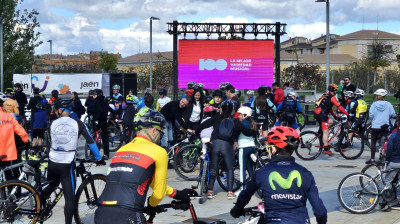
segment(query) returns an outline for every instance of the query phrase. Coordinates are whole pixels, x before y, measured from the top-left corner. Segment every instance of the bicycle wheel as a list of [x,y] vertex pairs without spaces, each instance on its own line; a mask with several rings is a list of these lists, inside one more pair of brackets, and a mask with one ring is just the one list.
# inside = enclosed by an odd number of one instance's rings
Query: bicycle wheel
[[208,162],[210,161],[204,160],[203,161],[203,167],[201,171],[200,182],[200,187],[199,194],[202,198],[203,199],[198,202],[201,204],[202,204],[206,201],[207,197],[208,185]]
[[[217,176],[216,178],[220,187],[225,191],[228,191],[228,187],[227,174],[225,167],[225,162],[223,161],[223,157],[219,160]],[[233,169],[233,184],[232,191],[237,191],[243,184],[244,183],[240,182],[240,167],[238,158],[235,154],[235,163]]]
[[124,137],[121,131],[115,127],[110,127],[108,128],[109,138],[109,150],[110,152],[114,152],[118,150],[123,144]]
[[322,142],[320,138],[319,137],[318,133],[311,131],[305,131],[300,133],[300,140],[301,142],[299,146],[295,151],[295,152],[300,159],[305,160],[313,160],[317,158],[321,153]]
[[301,131],[305,126],[305,118],[304,113],[297,113],[296,119],[300,129]]
[[105,188],[106,180],[106,176],[102,174],[94,174],[91,178],[87,178],[79,187],[76,194],[75,209],[74,214],[75,222],[79,224],[86,223],[94,223],[94,219],[95,211],[97,208],[97,201],[100,196]]
[[175,156],[174,161],[174,167],[176,172],[179,176],[185,180],[190,181],[194,181],[197,179],[198,173],[200,169],[200,161],[201,145],[190,144],[184,146],[179,149]]
[[[360,172],[368,175],[372,177],[378,177],[374,180],[377,182],[379,189],[383,189],[384,185],[384,179],[382,179],[382,175],[378,175],[381,174],[382,174],[382,170],[384,169],[384,164],[376,163],[378,164],[369,164],[364,167]],[[360,184],[361,184],[365,181],[361,180],[360,179]]]
[[14,180],[4,182],[0,187],[0,216],[3,220],[2,221],[10,223],[36,223],[39,217],[40,209],[41,205],[40,203],[39,194],[35,191],[31,185],[22,181]]
[[364,148],[364,138],[357,132],[353,132],[353,136],[351,140],[348,139],[348,134],[345,135],[346,140],[344,144],[340,144],[342,145],[340,149],[339,148],[340,155],[346,159],[351,160],[357,159],[358,158],[362,155]]
[[[340,182],[338,190],[338,198],[342,206],[348,211],[355,214],[362,214],[367,213],[374,209],[378,203],[379,199],[379,188],[377,184],[369,175],[361,173],[353,173],[348,175]],[[365,179],[364,184],[360,186],[360,179]]]

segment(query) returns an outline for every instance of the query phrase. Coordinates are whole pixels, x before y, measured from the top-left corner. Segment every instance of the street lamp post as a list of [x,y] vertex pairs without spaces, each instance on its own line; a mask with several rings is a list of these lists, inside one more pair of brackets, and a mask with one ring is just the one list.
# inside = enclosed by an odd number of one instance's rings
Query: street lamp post
[[155,17],[151,17],[150,20],[150,89],[152,89],[152,21],[155,20],[160,20],[159,18]]
[[1,73],[1,92],[3,92],[4,88],[4,82],[3,65],[3,21],[1,16],[0,18],[0,65],[1,69],[0,67]]
[[46,41],[50,43],[50,73],[52,73],[52,40],[50,40]]
[[315,2],[325,2],[326,4],[326,53],[326,88],[328,88],[329,84],[330,66],[330,40],[329,21],[329,0],[318,0]]

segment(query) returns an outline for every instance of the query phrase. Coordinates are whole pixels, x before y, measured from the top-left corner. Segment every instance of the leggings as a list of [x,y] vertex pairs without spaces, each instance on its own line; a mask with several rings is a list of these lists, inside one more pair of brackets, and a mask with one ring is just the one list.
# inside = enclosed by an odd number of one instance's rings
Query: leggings
[[371,128],[371,159],[375,159],[376,148],[376,144],[379,139],[383,136],[384,132],[382,129],[375,129]]
[[56,163],[49,160],[48,167],[48,180],[53,180],[43,191],[44,199],[49,197],[55,188],[61,183],[64,195],[65,203],[64,211],[65,221],[66,224],[71,224],[74,212],[75,191],[76,185],[76,169],[75,162],[69,163]]
[[[239,149],[239,154],[240,174],[240,182],[244,183],[246,179],[246,169],[249,173],[249,176],[252,176],[253,172],[253,162],[250,157],[251,154],[256,152],[256,151],[255,147],[245,147]],[[242,191],[244,189],[244,185],[242,185],[241,188]]]
[[213,190],[214,185],[216,176],[218,175],[218,166],[220,155],[223,159],[225,167],[224,168],[227,172],[228,191],[232,191],[233,185],[233,178],[234,174],[233,170],[234,166],[234,157],[233,146],[230,142],[218,139],[212,141],[213,146],[211,154],[211,158],[212,158],[210,166],[210,175],[209,190]]

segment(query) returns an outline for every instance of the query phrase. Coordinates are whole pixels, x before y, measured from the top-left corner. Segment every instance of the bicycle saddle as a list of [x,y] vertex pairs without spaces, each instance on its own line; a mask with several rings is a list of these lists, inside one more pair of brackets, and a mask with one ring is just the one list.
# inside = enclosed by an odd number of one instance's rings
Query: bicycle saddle
[[197,220],[192,223],[197,224],[226,224],[226,222],[224,221],[213,221],[209,222],[200,220]]

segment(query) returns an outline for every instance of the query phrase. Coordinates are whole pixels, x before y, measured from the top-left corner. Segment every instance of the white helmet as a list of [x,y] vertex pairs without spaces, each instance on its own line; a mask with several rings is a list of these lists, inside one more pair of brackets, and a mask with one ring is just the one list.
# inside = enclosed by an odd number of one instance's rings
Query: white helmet
[[354,96],[354,92],[352,91],[345,91],[344,94],[345,97],[349,97],[350,98]]
[[145,93],[150,93],[151,94],[152,93],[152,89],[148,88],[146,88]]
[[0,93],[0,100],[5,101],[6,101],[7,98],[5,94],[1,92]]
[[374,94],[375,95],[385,96],[389,93],[384,89],[379,89],[375,91]]
[[247,93],[247,95],[254,95],[254,91],[252,90],[248,90]]
[[237,112],[240,114],[243,114],[245,118],[246,117],[251,116],[252,114],[252,110],[251,108],[246,106],[243,106],[239,108]]
[[290,91],[289,93],[288,91],[287,97],[292,97],[292,96],[296,97],[297,95],[298,94],[294,91]]
[[197,84],[199,88],[203,88],[204,86],[204,84],[203,83],[199,83]]
[[364,96],[365,93],[364,90],[360,89],[357,88],[355,92],[355,96],[356,95]]

